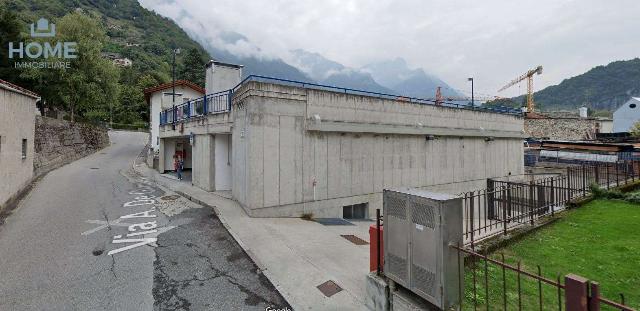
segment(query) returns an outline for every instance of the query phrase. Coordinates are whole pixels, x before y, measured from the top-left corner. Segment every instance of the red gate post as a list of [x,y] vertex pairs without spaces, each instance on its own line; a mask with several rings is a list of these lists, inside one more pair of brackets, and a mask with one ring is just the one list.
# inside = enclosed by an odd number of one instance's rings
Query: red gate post
[[600,311],[600,304],[599,297],[600,299],[599,283],[595,282],[591,282],[590,285],[589,307],[589,311]]
[[580,276],[572,274],[565,275],[565,293],[566,311],[589,311],[588,306],[588,280]]

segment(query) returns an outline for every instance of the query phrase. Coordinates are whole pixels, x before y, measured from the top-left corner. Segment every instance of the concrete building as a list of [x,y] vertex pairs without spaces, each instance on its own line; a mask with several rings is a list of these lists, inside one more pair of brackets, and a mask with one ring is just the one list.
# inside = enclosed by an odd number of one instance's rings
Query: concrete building
[[31,181],[34,175],[34,141],[36,109],[36,103],[39,98],[37,94],[0,79],[0,181],[0,210],[8,202],[17,196]]
[[[144,92],[147,103],[150,107],[150,121],[151,147],[154,151],[158,151],[159,140],[158,135],[160,122],[159,117],[161,111],[173,107],[174,101],[172,94],[173,90],[173,84],[172,82],[145,89]],[[205,92],[203,88],[189,81],[183,80],[177,80],[175,83],[175,90],[176,94],[175,99],[175,104],[180,105],[191,100],[199,98],[204,96]]]
[[205,75],[205,84],[206,94],[213,94],[215,93],[229,90],[236,86],[241,81],[242,75],[242,70],[243,66],[241,65],[230,64],[211,60],[206,64]]
[[[166,118],[174,113],[166,110],[160,130],[160,160],[170,158],[174,140],[185,136],[192,137],[193,184],[207,191],[231,190],[231,194],[252,217],[297,217],[310,212],[316,217],[343,217],[368,218],[375,214],[375,208],[382,208],[382,189],[397,187],[414,187],[456,194],[461,192],[486,186],[486,178],[523,174],[523,119],[517,111],[498,113],[487,110],[437,106],[424,101],[342,89],[322,87],[271,78],[250,77],[232,90],[205,96],[210,106],[207,112],[174,121]],[[216,73],[230,73],[216,68],[219,64],[213,63],[213,74],[207,80],[209,85],[218,79],[228,80],[229,76],[218,77]]]
[[640,121],[640,98],[636,97],[632,97],[631,99],[621,106],[614,112],[613,117],[613,132],[629,132],[633,126],[636,122]]

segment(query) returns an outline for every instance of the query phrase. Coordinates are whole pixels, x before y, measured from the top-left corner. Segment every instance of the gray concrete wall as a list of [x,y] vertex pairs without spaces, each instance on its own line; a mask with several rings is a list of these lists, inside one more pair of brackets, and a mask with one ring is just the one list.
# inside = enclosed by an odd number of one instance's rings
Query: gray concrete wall
[[206,93],[210,94],[228,90],[234,87],[241,82],[242,76],[242,67],[213,61],[211,61],[206,65],[205,84]]
[[215,154],[215,144],[213,135],[207,134],[195,135],[195,143],[192,148],[193,165],[192,176],[192,180],[193,184],[207,191],[215,191],[214,182],[215,168],[215,164],[213,155]]
[[[233,194],[249,213],[255,216],[299,216],[310,211],[317,217],[342,217],[342,205],[369,202],[369,215],[373,215],[375,208],[381,208],[383,188],[406,187],[448,189],[452,194],[482,187],[486,178],[523,174],[523,154],[522,141],[523,119],[519,117],[425,105],[419,105],[375,98],[252,82],[240,89],[242,96],[234,97],[233,132],[234,179]],[[425,139],[429,134],[438,134],[433,141]],[[490,142],[484,139],[490,136],[496,136]],[[315,114],[319,116],[320,122],[314,121]]]
[[[34,145],[35,127],[36,99],[4,88],[0,88],[0,211],[9,200],[14,198],[22,189],[30,183],[34,175]],[[25,159],[22,156],[22,140],[27,138],[27,151]]]

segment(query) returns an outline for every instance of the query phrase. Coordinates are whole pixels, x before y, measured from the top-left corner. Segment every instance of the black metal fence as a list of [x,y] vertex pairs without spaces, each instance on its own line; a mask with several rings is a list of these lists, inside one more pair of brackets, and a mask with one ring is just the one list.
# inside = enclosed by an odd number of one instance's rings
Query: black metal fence
[[[454,245],[458,255],[458,262],[464,271],[459,271],[459,292],[464,293],[460,301],[460,310],[565,310],[569,311],[576,310],[586,311],[615,310],[632,311],[636,310],[625,304],[624,294],[620,294],[619,302],[601,296],[599,284],[578,276],[569,274],[563,277],[558,275],[554,278],[544,277],[540,266],[536,266],[536,272],[527,271],[520,262],[508,263],[503,254],[492,256],[481,254],[459,245]],[[462,265],[462,260],[468,264]]]
[[544,216],[551,215],[565,208],[566,204],[573,200],[585,197],[589,194],[591,185],[596,184],[604,188],[621,186],[634,181],[639,177],[640,161],[626,161],[615,163],[596,163],[588,165],[573,166],[567,167],[563,174],[547,177],[541,177],[533,175],[527,175],[523,177],[511,177],[507,179],[488,179],[487,188],[461,194],[463,199],[464,217],[464,234],[465,244],[473,244],[479,240],[500,234],[506,234],[510,230],[521,225],[528,224],[533,225],[537,219]]

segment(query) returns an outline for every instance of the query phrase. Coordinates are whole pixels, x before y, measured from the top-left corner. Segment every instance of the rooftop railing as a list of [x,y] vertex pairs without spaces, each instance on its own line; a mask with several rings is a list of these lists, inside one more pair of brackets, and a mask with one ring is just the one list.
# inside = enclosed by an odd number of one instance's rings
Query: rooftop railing
[[514,115],[522,115],[521,110],[509,107],[497,106],[490,107],[474,106],[467,104],[463,104],[450,101],[438,102],[432,99],[426,99],[415,97],[410,97],[394,94],[389,94],[321,84],[257,75],[249,75],[232,89],[211,94],[187,102],[165,110],[160,113],[160,124],[163,125],[178,122],[203,115],[227,112],[231,110],[231,103],[233,95],[241,86],[248,82],[262,82],[320,90],[335,92],[354,95],[360,95],[423,105],[431,105],[459,109],[490,112],[494,113]]

